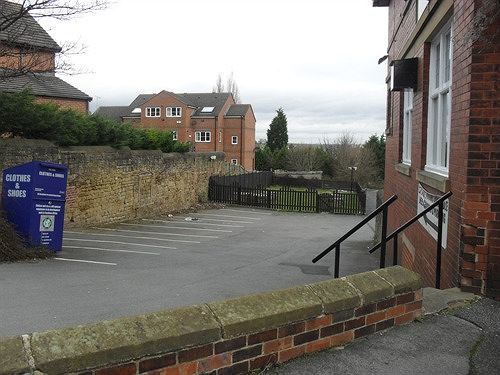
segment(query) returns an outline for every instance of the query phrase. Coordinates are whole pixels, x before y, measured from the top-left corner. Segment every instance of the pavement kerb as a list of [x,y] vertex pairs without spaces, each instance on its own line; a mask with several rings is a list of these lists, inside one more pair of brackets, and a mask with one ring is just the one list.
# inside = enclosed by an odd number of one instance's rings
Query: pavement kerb
[[[32,372],[36,370],[51,374],[73,373],[127,362],[171,352],[277,328],[329,314],[336,314],[355,309],[363,305],[390,298],[398,294],[419,290],[422,283],[419,276],[401,267],[391,267],[383,270],[384,278],[377,272],[372,271],[308,285],[252,295],[222,301],[85,325],[31,334],[28,338],[28,348],[21,337],[0,339],[0,375]],[[34,363],[29,363],[30,357]]]

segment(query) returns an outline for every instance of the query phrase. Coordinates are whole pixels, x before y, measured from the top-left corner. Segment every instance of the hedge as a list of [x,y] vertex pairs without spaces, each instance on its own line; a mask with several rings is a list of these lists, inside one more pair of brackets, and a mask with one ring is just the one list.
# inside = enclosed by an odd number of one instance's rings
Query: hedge
[[52,142],[60,146],[74,146],[107,145],[118,148],[127,146],[133,149],[158,149],[164,152],[187,152],[192,148],[190,144],[173,140],[173,133],[169,131],[163,131],[155,129],[138,129],[127,123],[120,123],[100,116],[83,114],[70,109],[63,109],[53,104],[37,103],[35,98],[28,90],[20,93],[0,93],[0,136],[19,137],[31,139],[44,139]]

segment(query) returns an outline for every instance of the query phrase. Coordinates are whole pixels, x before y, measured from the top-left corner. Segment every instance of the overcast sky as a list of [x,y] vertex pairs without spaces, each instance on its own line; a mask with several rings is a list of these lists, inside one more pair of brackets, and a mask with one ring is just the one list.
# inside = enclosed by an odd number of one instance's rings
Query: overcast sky
[[106,10],[63,22],[42,20],[42,24],[57,42],[77,41],[86,46],[85,53],[69,57],[75,67],[89,73],[61,77],[92,97],[91,110],[107,105],[127,105],[140,93],[157,93],[163,89],[175,92],[211,92],[218,74],[226,76],[233,72],[244,103],[252,104],[257,118],[256,139],[266,138],[266,131],[277,108],[283,107],[288,118],[289,138],[291,142],[316,143],[325,138],[334,139],[343,132],[352,132],[361,142],[374,133],[382,134],[385,122],[385,88],[386,64],[377,65],[377,60],[385,54],[387,42],[387,8],[373,8],[371,0],[163,0],[114,0]]

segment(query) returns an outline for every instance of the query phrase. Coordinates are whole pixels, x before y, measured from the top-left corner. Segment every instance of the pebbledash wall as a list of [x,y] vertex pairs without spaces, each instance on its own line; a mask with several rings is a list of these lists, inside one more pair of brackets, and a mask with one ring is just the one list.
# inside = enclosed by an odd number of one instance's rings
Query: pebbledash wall
[[[225,163],[223,153],[209,153],[165,154],[159,151],[144,151],[118,150],[108,147],[83,147],[59,148],[47,141],[9,139],[0,141],[0,170],[15,165],[35,160],[47,161],[64,164],[69,167],[67,198],[65,213],[66,226],[86,226],[98,224],[111,223],[186,209],[207,199],[208,183],[209,176],[216,174],[239,173],[238,167]],[[217,157],[212,161],[211,156]]]
[[154,375],[163,374],[192,375],[197,374],[234,375],[268,367],[276,363],[282,363],[305,354],[347,344],[358,338],[410,322],[421,315],[422,302],[421,279],[419,275],[401,267],[397,266],[313,284],[227,300],[75,327],[8,338],[0,338],[0,375],[9,375],[25,373],[106,375],[117,374],[129,375],[142,374]]

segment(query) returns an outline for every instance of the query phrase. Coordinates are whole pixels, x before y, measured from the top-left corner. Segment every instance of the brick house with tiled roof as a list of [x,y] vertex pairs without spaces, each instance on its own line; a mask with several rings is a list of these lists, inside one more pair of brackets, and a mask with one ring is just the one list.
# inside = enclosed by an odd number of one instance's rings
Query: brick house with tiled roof
[[[442,263],[441,286],[445,288],[459,286],[464,290],[483,294],[500,299],[500,93],[499,87],[500,45],[500,3],[495,0],[373,0],[373,6],[388,7],[389,27],[387,56],[389,65],[388,73],[385,182],[384,189],[385,199],[394,194],[398,195],[394,210],[398,214],[389,216],[389,231],[394,230],[417,214],[420,209],[448,191],[453,193],[446,208],[443,222]],[[427,285],[434,286],[437,248],[436,238],[437,216],[431,212],[426,219],[412,225],[399,236],[400,264],[420,273]]]
[[56,104],[64,108],[71,108],[83,112],[88,112],[89,104],[92,98],[63,80],[55,76],[55,55],[61,52],[61,48],[31,15],[24,12],[21,4],[0,0],[0,41],[0,92],[7,92],[14,93],[29,89],[39,102],[47,102]]
[[205,152],[212,151],[220,151],[225,153],[228,161],[242,166],[248,170],[253,170],[255,166],[255,126],[256,120],[251,104],[236,104],[231,93],[174,93],[162,90],[159,94],[141,94],[128,106],[101,107],[97,109],[96,114],[119,121],[132,123],[141,128],[153,128],[173,131],[175,136],[179,141],[192,143],[195,151]]

